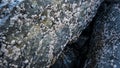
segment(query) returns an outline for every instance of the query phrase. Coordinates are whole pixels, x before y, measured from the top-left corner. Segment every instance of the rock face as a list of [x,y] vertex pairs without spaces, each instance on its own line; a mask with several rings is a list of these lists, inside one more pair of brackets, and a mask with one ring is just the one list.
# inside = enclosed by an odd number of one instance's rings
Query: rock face
[[103,3],[99,11],[97,12],[100,13],[96,15],[98,16],[96,17],[94,22],[95,22],[93,34],[92,36],[90,45],[91,45],[93,46],[90,46],[94,48],[90,51],[91,57],[90,56],[89,60],[86,61],[86,64],[84,68],[90,68],[88,67],[93,68],[120,68],[120,2],[114,3],[110,3],[106,2],[108,3]]
[[110,3],[116,3],[120,1],[118,0],[103,0],[106,2],[110,2],[108,3],[112,2]]
[[56,62],[51,68],[120,68],[120,1],[116,1],[118,0],[114,1],[104,1],[101,5],[96,15],[93,19],[89,26],[83,30],[78,40],[75,42],[71,44],[66,46],[66,47],[62,53],[59,57],[59,58]]
[[103,0],[4,0],[0,1],[0,68],[8,68],[6,67],[13,68],[43,68],[50,67],[55,62],[59,55],[62,51],[68,42],[76,39],[76,37],[78,37],[82,31],[89,23],[95,15],[96,13],[96,11],[102,1]]
[[85,64],[85,62],[88,56],[89,50],[92,49],[89,44],[93,30],[93,26],[94,24],[92,21],[89,25],[89,26],[86,27],[82,32],[77,40],[73,43],[67,44],[67,46],[66,46],[61,54],[57,60],[54,65],[51,66],[51,68],[83,68]]

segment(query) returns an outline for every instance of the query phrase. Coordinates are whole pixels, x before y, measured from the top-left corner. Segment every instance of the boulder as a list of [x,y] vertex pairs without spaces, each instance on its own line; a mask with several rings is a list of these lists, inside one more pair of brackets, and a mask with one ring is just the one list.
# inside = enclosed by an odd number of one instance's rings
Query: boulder
[[75,40],[79,36],[82,31],[89,23],[95,15],[96,13],[96,11],[102,1],[103,0],[4,0],[0,1],[0,68],[8,68],[6,67],[13,68],[49,68],[56,60],[61,53],[64,48],[68,42]]
[[86,60],[85,67],[83,68],[119,68],[120,66],[120,2],[114,3],[112,3],[104,2],[101,6],[100,10],[99,10],[97,15],[94,21],[95,22],[92,36],[90,44],[92,49],[90,50],[89,55],[90,56],[89,59]]

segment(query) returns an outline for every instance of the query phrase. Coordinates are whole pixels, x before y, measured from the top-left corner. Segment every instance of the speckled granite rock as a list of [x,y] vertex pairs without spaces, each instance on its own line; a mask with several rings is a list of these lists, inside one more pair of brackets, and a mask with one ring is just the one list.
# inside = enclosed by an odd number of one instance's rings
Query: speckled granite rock
[[85,64],[85,62],[87,58],[88,52],[89,54],[90,49],[92,49],[89,44],[91,36],[92,35],[94,22],[90,22],[90,24],[83,30],[78,39],[74,42],[66,45],[66,46],[61,54],[57,60],[51,67],[52,68],[83,68]]
[[85,68],[120,68],[120,2],[114,3],[110,3],[106,2],[108,3],[103,3],[103,5],[102,5],[100,10],[99,11],[95,20],[94,30],[91,41],[90,46],[91,44],[93,48],[90,52],[90,56],[91,55],[90,59],[86,61],[86,65]]
[[109,2],[116,3],[120,1],[120,0],[105,0],[103,1]]
[[43,68],[50,67],[50,65],[54,64],[57,58],[64,48],[69,41],[74,40],[79,36],[81,32],[89,23],[92,19],[96,13],[96,11],[102,1],[103,0],[4,0],[0,1],[0,68],[8,68],[6,67],[13,68]]

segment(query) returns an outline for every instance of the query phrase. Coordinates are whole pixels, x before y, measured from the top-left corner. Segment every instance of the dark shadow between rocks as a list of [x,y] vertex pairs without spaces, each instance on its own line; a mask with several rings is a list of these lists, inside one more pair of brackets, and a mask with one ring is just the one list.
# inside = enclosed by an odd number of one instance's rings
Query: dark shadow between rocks
[[71,44],[67,44],[67,45],[60,56],[59,57],[55,63],[55,64],[52,65],[51,68],[83,68],[84,66],[85,61],[87,58],[88,56],[87,55],[88,51],[89,53],[90,47],[89,43],[93,29],[94,22],[91,22],[87,28],[83,30],[79,38],[78,39],[78,40]]
[[94,23],[96,19],[96,18],[99,14],[99,13],[103,12],[101,11],[106,9],[102,8],[102,4],[103,6],[105,2],[103,2],[99,8],[97,13],[95,17],[93,19],[91,23],[90,21],[90,24],[83,30],[81,34],[77,40],[78,41],[73,42],[75,43],[69,44],[69,42],[59,57],[55,63],[55,64],[52,65],[51,68],[84,68],[85,64],[85,63],[87,60],[87,59],[91,57],[90,54],[93,49],[94,46],[90,44],[90,42],[94,28],[95,24]]

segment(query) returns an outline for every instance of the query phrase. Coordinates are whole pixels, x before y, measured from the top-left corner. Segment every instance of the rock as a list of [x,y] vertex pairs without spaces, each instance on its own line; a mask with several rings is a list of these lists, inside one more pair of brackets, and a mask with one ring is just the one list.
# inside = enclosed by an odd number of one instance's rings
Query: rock
[[19,0],[6,0],[4,1],[2,0],[2,3],[0,3],[1,7],[0,5],[0,53],[1,57],[0,58],[0,67],[3,68],[9,67],[16,68],[20,67],[20,68],[24,67],[27,68],[32,67],[39,68],[43,68],[50,67],[56,60],[68,42],[72,40],[76,40],[74,39],[79,36],[81,32],[89,23],[92,19],[96,13],[96,11],[102,1],[100,0],[91,0],[87,1],[77,0],[64,0],[66,1],[61,0],[57,1],[58,0],[50,0],[52,1],[46,0],[23,0],[25,1]]
[[55,63],[55,64],[52,65],[51,68],[83,68],[85,64],[85,62],[88,56],[89,50],[93,48],[90,48],[89,42],[90,42],[91,35],[93,31],[93,28],[94,22],[90,22],[90,23],[82,32],[79,37],[75,42],[67,44],[67,45],[64,49],[62,53],[60,55]]
[[2,0],[2,3],[0,3],[0,68],[4,68],[8,67],[13,68],[28,68],[32,67],[33,68],[49,68],[56,60],[59,56],[66,45],[69,42],[76,39],[89,23],[95,15],[96,13],[96,11],[102,1],[102,0],[55,0],[3,0],[5,1]]
[[94,48],[88,53],[92,56],[88,58],[90,59],[87,59],[86,64],[84,68],[119,68],[120,66],[120,2],[116,3],[103,3],[100,10],[99,10],[94,22],[95,22],[94,29],[90,45],[91,45],[92,48]]
[[115,3],[120,2],[120,0],[103,0],[106,2],[111,3]]

